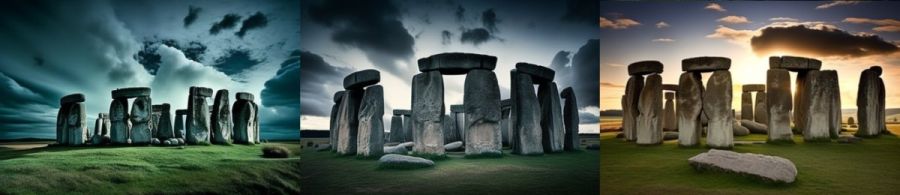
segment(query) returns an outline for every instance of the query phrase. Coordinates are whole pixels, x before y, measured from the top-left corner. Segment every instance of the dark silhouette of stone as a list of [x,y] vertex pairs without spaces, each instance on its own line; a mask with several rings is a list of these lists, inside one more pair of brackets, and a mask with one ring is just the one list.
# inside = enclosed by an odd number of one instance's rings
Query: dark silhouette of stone
[[[238,98],[232,106],[231,113],[233,125],[233,142],[241,144],[254,144],[259,143],[258,105],[253,100],[254,95],[244,92],[238,92],[235,96],[242,97],[242,96],[247,98]],[[359,96],[355,96],[356,98],[362,95],[358,94]]]
[[493,56],[468,53],[441,53],[425,58],[418,59],[418,67],[420,72],[438,71],[442,74],[449,75],[456,75],[465,74],[472,70],[478,69],[487,70],[495,70],[497,58]]
[[389,142],[401,142],[406,141],[402,139],[405,137],[403,130],[403,120],[402,115],[393,115],[391,119],[391,124],[390,129],[391,127]]
[[746,84],[742,85],[742,91],[745,92],[764,92],[766,89],[766,85],[764,84]]
[[633,76],[631,77],[651,74],[658,74],[663,72],[663,65],[661,62],[657,61],[640,61],[628,65],[628,74]]
[[560,152],[564,150],[565,132],[565,127],[563,123],[563,116],[559,94],[555,81],[549,83],[540,85],[538,89],[538,99],[541,105],[541,114],[542,118],[541,122],[542,134],[542,143],[544,152]]
[[722,170],[739,174],[751,175],[755,177],[765,178],[765,180],[778,182],[789,183],[794,182],[798,172],[794,163],[787,159],[775,156],[770,156],[748,153],[740,153],[729,151],[712,149],[707,152],[702,153],[688,159],[691,166],[699,170]]
[[814,59],[801,57],[789,56],[783,56],[779,57],[777,56],[773,56],[769,58],[769,63],[770,69],[785,69],[791,71],[799,72],[811,70],[819,70],[821,67],[821,61]]
[[511,123],[514,129],[512,138],[514,143],[512,152],[516,154],[527,155],[538,155],[544,152],[541,144],[542,132],[539,122],[541,117],[539,104],[535,93],[531,76],[517,72],[519,71],[515,69],[510,72],[511,77],[512,87],[511,92],[512,106]]
[[767,72],[767,100],[768,130],[768,141],[778,141],[793,142],[793,133],[790,126],[790,115],[792,108],[790,76],[789,72],[784,69],[769,69]]
[[758,91],[756,93],[754,109],[754,120],[759,123],[766,124],[768,123],[768,118],[767,105],[766,100],[767,96],[765,91]]
[[666,92],[664,96],[665,97],[665,101],[663,113],[664,113],[663,118],[663,131],[677,131],[677,120],[674,100],[675,98],[675,92]]
[[384,96],[383,87],[380,85],[375,85],[366,88],[365,93],[361,102],[358,117],[358,131],[356,147],[357,156],[372,157],[382,156],[383,152],[383,148],[384,144],[383,139],[383,120],[382,118],[384,114]]
[[857,100],[856,104],[858,109],[857,113],[859,121],[859,127],[855,137],[871,137],[878,136],[884,128],[884,119],[879,119],[879,118],[884,110],[881,99],[883,96],[883,84],[879,77],[881,70],[879,66],[873,66],[872,68],[862,71],[858,87]]
[[678,117],[679,145],[684,146],[694,146],[698,144],[700,139],[702,126],[700,115],[703,107],[702,102],[703,92],[703,88],[699,73],[686,72],[681,74],[679,82],[680,89],[678,93],[679,97],[677,100],[678,104],[677,117]]
[[436,71],[429,71],[417,74],[413,77],[412,88],[412,128],[414,145],[413,152],[422,155],[444,155],[443,140],[442,122],[444,110],[444,99],[443,80],[440,72]]
[[769,131],[768,127],[764,124],[749,120],[745,119],[741,119],[743,120],[740,120],[740,125],[746,128],[751,132],[749,133],[761,134],[765,134],[769,133]]
[[185,138],[186,130],[185,125],[184,118],[187,114],[187,110],[185,109],[178,109],[174,112],[176,113],[175,119],[174,130],[174,138],[178,138],[183,139]]
[[641,91],[644,87],[644,80],[643,76],[635,75],[631,76],[626,85],[624,101],[623,118],[623,132],[624,132],[626,141],[633,141],[637,139],[637,119],[640,113],[638,109],[638,105],[641,95]]
[[163,104],[154,106],[154,109],[158,109],[160,113],[159,116],[159,120],[155,128],[157,129],[155,137],[159,138],[161,140],[168,140],[172,138],[176,138],[171,119],[171,111],[170,113],[171,108],[170,104],[165,103]]
[[232,143],[233,125],[230,108],[229,94],[228,90],[221,89],[217,91],[217,92],[213,101],[213,106],[211,118],[210,120],[211,124],[212,139],[212,143],[219,144],[228,144]]
[[729,70],[731,65],[731,59],[723,57],[711,57],[705,56],[703,57],[699,57],[684,59],[682,61],[682,71],[691,72],[711,72],[721,70]]
[[521,74],[530,75],[534,84],[545,84],[553,81],[555,75],[555,71],[547,67],[542,66],[533,64],[520,62],[516,64],[516,70]]
[[120,88],[112,91],[112,97],[113,99],[124,98],[135,98],[139,97],[150,96],[152,90],[148,87],[132,87],[130,88]]
[[576,96],[572,87],[567,87],[561,92],[561,96],[564,100],[563,112],[565,128],[564,150],[569,151],[581,150],[580,144],[579,131],[579,126],[580,121],[577,102]]
[[662,85],[662,77],[656,73],[648,76],[646,84],[642,90],[639,102],[639,108],[640,114],[637,121],[637,139],[636,143],[642,145],[646,145],[661,144],[663,140],[662,125],[663,110],[662,101],[663,96],[661,87]]
[[344,88],[348,90],[355,89],[361,89],[368,86],[376,84],[380,82],[380,72],[376,70],[370,69],[359,71],[350,74],[344,78],[343,84]]
[[707,82],[707,87],[703,94],[703,109],[709,118],[707,145],[713,148],[729,148],[733,147],[733,116],[731,107],[732,101],[732,81],[730,72],[726,70],[716,70],[712,75]]

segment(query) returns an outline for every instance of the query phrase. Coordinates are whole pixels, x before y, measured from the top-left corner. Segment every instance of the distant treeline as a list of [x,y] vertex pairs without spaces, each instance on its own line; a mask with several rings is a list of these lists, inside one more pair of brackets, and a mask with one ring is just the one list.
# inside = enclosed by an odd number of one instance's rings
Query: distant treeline
[[623,111],[621,110],[603,110],[599,112],[600,116],[623,116]]
[[326,138],[330,136],[330,132],[327,130],[301,130],[300,133],[300,137],[303,138]]

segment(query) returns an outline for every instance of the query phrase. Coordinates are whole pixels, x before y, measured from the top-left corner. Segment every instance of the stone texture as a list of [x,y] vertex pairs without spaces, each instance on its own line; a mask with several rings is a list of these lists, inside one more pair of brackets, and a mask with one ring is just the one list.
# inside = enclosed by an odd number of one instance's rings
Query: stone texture
[[110,105],[109,114],[110,112],[111,129],[110,131],[111,143],[116,144],[127,144],[130,137],[130,126],[128,120],[128,112],[127,99],[120,98],[118,99],[114,99]]
[[60,105],[68,104],[70,103],[74,103],[85,102],[85,98],[83,94],[77,93],[73,94],[72,94],[64,96],[60,99]]
[[150,144],[151,138],[153,137],[150,124],[150,115],[152,112],[151,108],[152,104],[151,100],[149,96],[143,96],[136,98],[133,102],[129,120],[131,123],[131,138],[132,144],[139,145],[143,145]]
[[711,72],[721,70],[729,70],[731,65],[731,59],[723,57],[711,57],[705,56],[703,57],[698,57],[683,59],[682,62],[682,71],[691,72]]
[[805,93],[803,98],[808,100],[807,105],[805,124],[802,129],[805,141],[830,141],[830,132],[829,128],[830,110],[832,94],[830,94],[830,90],[826,89],[827,84],[820,71],[816,70],[807,71],[807,76],[805,85],[808,91]]
[[746,92],[742,92],[741,105],[741,119],[746,119],[753,120],[754,118],[753,101],[751,92],[748,92],[744,91]]
[[497,58],[493,56],[479,54],[465,53],[441,53],[425,58],[418,59],[418,67],[420,72],[438,71],[446,75],[456,75],[465,74],[472,70],[478,69],[485,70],[494,70],[496,66]]
[[463,142],[459,141],[454,141],[456,142],[451,142],[447,144],[444,145],[445,152],[446,151],[462,151],[464,150],[463,146]]
[[[236,100],[236,101],[240,100],[251,101],[256,101],[253,99],[255,99],[253,94],[245,92],[238,92],[235,94]],[[340,91],[335,93],[335,96],[342,95],[344,91]],[[339,99],[337,98],[343,98],[341,97],[335,97],[335,103],[338,103]]]
[[403,130],[403,123],[402,116],[400,115],[395,115],[391,117],[390,135],[389,142],[401,142],[406,141],[402,139],[405,137]]
[[393,115],[409,115],[411,114],[411,110],[399,109],[394,109],[393,111]]
[[561,96],[564,100],[563,113],[564,122],[565,126],[565,130],[564,150],[571,151],[580,150],[579,125],[580,121],[577,102],[576,96],[572,87],[567,87],[561,92]]
[[664,132],[663,135],[663,139],[664,141],[673,140],[677,140],[679,135],[678,132]]
[[694,146],[698,144],[700,139],[702,126],[700,116],[702,108],[703,87],[699,73],[686,72],[681,74],[679,82],[680,89],[678,93],[679,94],[677,115],[678,119],[679,145],[684,146]]
[[76,146],[85,144],[89,137],[88,135],[89,133],[86,123],[86,116],[85,112],[84,103],[78,102],[74,102],[65,104],[70,108],[66,109],[68,112],[65,116],[65,129],[67,137],[65,142],[69,145],[74,145]]
[[179,138],[183,139],[185,138],[186,130],[184,121],[184,117],[185,117],[187,113],[187,109],[179,109],[175,111],[176,115],[175,117],[174,132],[174,138]]
[[382,155],[384,143],[383,127],[384,103],[384,91],[382,85],[376,85],[366,88],[362,101],[361,100],[358,116],[358,130],[356,148],[357,146],[356,152],[357,156],[369,157]]
[[525,155],[534,155],[543,154],[543,148],[541,144],[542,132],[539,122],[541,120],[540,107],[534,89],[531,77],[520,73],[515,69],[510,72],[512,85],[511,91],[512,107],[511,123],[513,126],[513,153]]
[[746,128],[751,132],[749,133],[762,134],[768,134],[769,132],[769,128],[764,124],[749,120],[743,119],[741,120],[740,121],[740,125]]
[[[340,104],[342,98],[335,98],[336,101],[332,108],[329,120],[329,150],[333,151],[336,150],[338,126],[340,122],[339,118]],[[397,131],[392,131],[392,136],[401,136],[403,132]],[[340,93],[335,93],[335,95],[344,95],[343,91],[338,92]],[[398,116],[397,118],[402,118]]]
[[663,114],[663,131],[677,131],[677,120],[674,100],[675,92],[668,92],[664,94],[665,100]]
[[885,96],[881,93],[884,89],[878,89],[884,85],[879,85],[879,73],[871,68],[866,70],[862,71],[858,87],[857,100],[856,104],[858,109],[857,113],[859,121],[859,127],[856,136],[859,137],[871,137],[879,135],[884,125],[883,120],[879,120],[880,112],[883,112],[883,106],[879,98]]
[[120,88],[112,91],[112,97],[113,99],[122,98],[135,98],[145,96],[150,96],[152,90],[148,87],[132,87],[130,88]]
[[657,61],[640,61],[628,65],[628,74],[633,76],[631,77],[651,74],[658,74],[663,72],[663,65],[661,62]]
[[821,61],[814,59],[801,57],[789,56],[785,56],[777,57],[779,56],[774,56],[769,58],[769,63],[770,69],[786,69],[790,71],[796,71],[794,72],[813,70],[819,70],[821,67]]
[[[662,90],[667,91],[677,92],[679,89],[679,85],[675,84],[663,84],[662,86]],[[674,99],[674,95],[673,93],[673,97]]]
[[190,87],[189,100],[186,123],[186,134],[185,136],[187,144],[201,144],[210,142],[209,129],[209,115],[210,113],[208,104],[206,98],[210,96],[212,92],[211,89],[203,87]]
[[731,107],[732,103],[732,81],[730,72],[726,70],[719,70],[714,72],[707,82],[706,90],[703,95],[703,109],[709,118],[707,145],[713,148],[729,148],[733,147],[733,116]]
[[796,167],[793,162],[787,159],[775,156],[771,156],[749,153],[740,153],[729,151],[712,149],[707,152],[702,153],[688,159],[689,163],[696,169],[700,170],[713,169],[717,169],[740,174],[746,174],[762,178],[769,181],[788,183],[794,182],[798,173]]
[[413,140],[413,136],[412,125],[413,123],[411,115],[403,115],[403,130],[405,137],[403,140],[405,142],[412,142]]
[[380,72],[376,70],[372,69],[366,69],[368,70],[363,70],[355,72],[350,74],[344,78],[343,83],[344,88],[348,90],[355,89],[361,89],[368,86],[376,84],[380,82]]
[[556,152],[560,152],[564,150],[565,132],[565,127],[563,122],[563,118],[560,98],[556,83],[554,81],[549,83],[540,85],[538,89],[538,97],[541,107],[541,113],[542,142],[544,153]]
[[793,134],[790,125],[790,115],[792,108],[790,76],[789,71],[782,69],[769,69],[767,72],[767,105],[768,125],[769,129],[768,134],[768,141],[780,141],[793,142],[792,138]]
[[523,63],[521,62],[516,64],[516,70],[520,73],[526,75],[530,75],[534,84],[543,84],[547,83],[552,82],[555,76],[555,71],[547,67],[528,63]]
[[623,132],[624,132],[626,141],[633,141],[637,139],[637,119],[640,113],[638,107],[639,100],[641,96],[641,92],[644,87],[644,77],[639,75],[635,75],[630,77],[626,85],[625,94],[623,102],[624,107],[623,110]]
[[[501,113],[500,96],[500,91],[496,75],[492,71],[477,69],[469,72],[465,79],[464,90],[478,93],[465,93],[464,98],[465,118],[466,122],[465,147],[466,155],[498,155],[502,154],[502,136],[500,128]],[[554,89],[552,96],[557,97],[556,105],[559,105],[558,93]],[[562,132],[561,115],[559,120],[560,130]],[[560,137],[560,150],[562,146],[562,137]]]
[[419,168],[435,166],[433,161],[422,158],[410,156],[394,154],[389,154],[381,157],[378,162],[380,167],[389,168],[399,167],[406,168]]
[[429,71],[414,75],[412,83],[412,126],[413,140],[416,144],[413,148],[414,153],[425,155],[444,155],[443,140],[442,122],[444,110],[444,100],[443,79],[441,73],[437,71]]
[[803,72],[798,72],[795,82],[797,86],[795,90],[795,94],[793,96],[793,123],[795,128],[791,130],[793,130],[795,134],[801,134],[805,128],[808,108],[809,96],[806,95],[807,91],[807,81],[808,75],[806,71],[801,71]]
[[228,90],[222,89],[217,91],[213,103],[212,115],[210,120],[211,124],[212,139],[212,143],[219,144],[228,144],[232,143],[233,125],[230,108],[229,94]]
[[648,76],[646,84],[642,90],[638,105],[640,113],[637,122],[637,144],[644,145],[661,144],[663,135],[662,130],[662,118],[663,112],[662,99],[663,97],[661,88],[662,82],[661,76],[657,74],[653,74]]
[[443,116],[442,123],[442,129],[444,137],[444,143],[448,143],[456,141],[461,141],[457,133],[456,123],[453,118],[450,115],[446,114]]
[[[233,142],[243,144],[254,144],[259,143],[259,124],[258,105],[250,99],[237,99],[233,105],[232,104],[231,114],[233,125]],[[361,91],[359,95],[361,97]],[[238,92],[239,94],[243,92]]]
[[745,92],[764,92],[766,89],[766,85],[764,84],[746,84],[742,85],[742,91]]
[[741,125],[740,121],[736,120],[735,119],[733,126],[732,124],[733,130],[733,135],[736,136],[745,136],[750,134],[750,130],[747,128]]
[[841,125],[842,117],[840,91],[838,75],[837,71],[833,70],[825,70],[821,72],[820,77],[823,81],[825,86],[824,87],[826,96],[826,100],[829,108],[829,116],[827,121],[829,125],[829,134],[831,138],[838,138],[841,130],[842,124]]
[[507,105],[508,106],[504,106],[503,101],[501,101],[501,115],[500,128],[502,140],[502,144],[505,146],[510,146],[510,142],[511,133],[510,129],[509,118],[511,111],[511,106]]
[[175,138],[175,133],[173,129],[173,126],[171,118],[171,111],[170,113],[171,108],[170,104],[165,103],[160,105],[157,107],[160,111],[159,121],[158,122],[156,128],[157,129],[155,137],[163,140],[167,140],[171,138]]
[[363,89],[355,89],[351,90],[346,90],[341,105],[341,109],[338,114],[340,123],[338,126],[338,138],[336,152],[342,155],[352,155],[356,154],[358,129],[359,124],[358,115],[360,105],[365,92]]
[[768,122],[768,118],[767,105],[766,101],[767,95],[765,91],[760,91],[756,93],[754,109],[754,121],[755,121],[762,124],[767,124]]
[[98,145],[102,144],[109,143],[110,139],[109,131],[110,131],[111,124],[108,113],[100,113],[95,121],[93,137],[91,139],[93,145]]

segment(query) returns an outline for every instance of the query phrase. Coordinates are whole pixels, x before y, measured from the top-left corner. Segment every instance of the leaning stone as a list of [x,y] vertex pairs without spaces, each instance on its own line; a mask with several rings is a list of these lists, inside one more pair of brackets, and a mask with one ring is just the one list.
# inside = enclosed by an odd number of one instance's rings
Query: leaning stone
[[623,129],[625,136],[626,141],[633,141],[637,139],[637,119],[640,113],[638,106],[639,100],[641,96],[641,92],[644,87],[644,77],[639,75],[632,75],[629,79],[626,85],[625,94],[623,102],[624,107],[623,110]]
[[114,99],[110,106],[110,117],[111,127],[110,131],[111,143],[116,144],[127,144],[128,142],[130,131],[128,121],[128,112],[127,99],[122,98],[118,99]]
[[723,57],[709,57],[705,56],[703,57],[697,57],[685,59],[682,60],[682,70],[688,72],[710,72],[722,70],[729,70],[731,65],[731,59]]
[[465,149],[461,146],[463,146],[463,143],[460,141],[456,141],[445,145],[444,147],[445,151],[462,151]]
[[203,87],[190,87],[188,110],[186,122],[186,140],[188,144],[204,144],[210,142],[209,131],[209,116],[210,112],[206,99],[212,93],[211,89]]
[[679,97],[677,100],[678,104],[677,114],[678,120],[679,142],[679,146],[694,146],[699,144],[702,126],[700,115],[702,108],[702,104],[703,88],[699,73],[686,72],[681,74],[679,81],[680,90],[678,91]]
[[751,92],[744,91],[746,92],[742,92],[741,105],[741,119],[748,119],[752,120],[754,118],[753,103],[752,96]]
[[542,143],[544,152],[560,152],[564,150],[565,130],[563,120],[561,104],[558,90],[555,82],[551,82],[549,83],[540,85],[538,89],[538,97],[541,107],[542,118],[541,122],[542,132]]
[[707,89],[704,93],[703,102],[703,109],[709,118],[707,145],[713,148],[729,148],[733,147],[733,116],[731,107],[732,103],[732,81],[730,72],[726,70],[719,70],[714,72],[707,82]]
[[433,161],[422,158],[403,155],[393,154],[383,155],[379,160],[379,168],[392,169],[403,169],[422,168],[435,166]]
[[519,71],[515,69],[510,72],[512,85],[511,94],[511,98],[513,102],[511,120],[513,127],[513,139],[514,143],[513,153],[524,155],[538,155],[544,152],[541,144],[542,130],[539,121],[541,120],[540,107],[533,86],[532,77],[518,72]]
[[807,77],[805,85],[808,91],[805,93],[803,98],[808,100],[807,105],[806,117],[803,132],[805,142],[806,141],[830,141],[830,123],[827,121],[830,120],[830,110],[832,94],[829,93],[828,87],[826,82],[820,71],[816,70],[812,70],[807,73]]
[[425,58],[418,59],[418,67],[420,72],[438,71],[446,75],[454,75],[465,74],[472,70],[478,69],[487,70],[494,70],[496,66],[497,57],[486,55],[467,53],[441,53]]
[[383,131],[384,99],[383,87],[380,85],[375,85],[365,89],[365,93],[362,99],[358,115],[358,129],[356,154],[359,156],[369,157],[382,155],[384,142],[383,141]]
[[764,155],[749,153],[740,153],[729,151],[712,149],[707,152],[702,153],[688,159],[689,163],[697,170],[722,170],[726,172],[730,172],[740,174],[745,174],[761,178],[767,181],[773,181],[777,182],[790,183],[794,182],[798,173],[795,164],[787,159],[781,157]]
[[572,88],[573,87],[566,87],[561,93],[561,97],[565,99],[564,104],[563,112],[565,128],[565,138],[564,149],[568,151],[580,150],[579,133],[579,125],[580,121],[576,96]]
[[84,95],[79,93],[74,93],[76,94],[72,94],[64,96],[60,99],[60,105],[64,105],[66,104],[73,103],[84,102],[85,100],[85,99]]
[[742,91],[745,92],[764,92],[766,89],[766,85],[764,84],[746,84],[742,85]]
[[637,144],[642,145],[646,145],[661,144],[663,135],[662,130],[662,108],[662,99],[663,97],[661,88],[662,82],[662,77],[658,74],[653,74],[648,76],[646,84],[642,90],[639,103],[639,108],[640,114],[637,121]]
[[757,122],[745,119],[741,119],[743,120],[740,120],[740,125],[747,128],[750,132],[750,133],[761,134],[766,134],[770,133],[768,128],[765,124],[757,123]]
[[636,76],[646,75],[651,74],[658,74],[663,72],[663,65],[661,62],[657,61],[640,61],[628,65],[628,71],[629,75]]
[[663,114],[663,131],[677,131],[677,120],[674,100],[675,94],[674,92],[668,92],[664,94],[665,102]]
[[344,78],[343,83],[344,88],[348,90],[355,89],[361,89],[368,86],[376,84],[380,82],[380,72],[376,70],[372,69],[368,69],[366,70],[358,71],[350,74]]
[[790,56],[785,56],[777,57],[779,56],[774,56],[769,58],[769,63],[770,69],[786,69],[790,71],[798,71],[819,70],[821,67],[821,61],[815,59],[809,58]]
[[413,140],[416,144],[413,148],[414,153],[422,155],[444,156],[442,122],[444,110],[444,100],[443,79],[441,73],[437,71],[427,71],[429,72],[419,73],[413,77],[412,88],[412,122]]
[[113,99],[124,98],[134,98],[146,96],[150,96],[152,90],[148,87],[132,87],[130,88],[120,88],[112,91],[112,97]]
[[768,141],[780,141],[793,142],[793,133],[790,126],[790,113],[792,108],[791,93],[790,75],[788,71],[783,69],[769,69],[767,72],[767,99],[768,131]]
[[534,84],[543,84],[547,83],[552,82],[555,76],[555,71],[547,67],[542,66],[533,64],[520,62],[516,64],[516,69],[519,73],[531,76]]
[[149,125],[152,104],[151,99],[147,96],[137,97],[133,102],[131,112],[129,119],[131,123],[131,136],[132,144],[141,145],[151,144],[151,138],[153,137],[150,124]]
[[766,100],[767,96],[765,91],[760,91],[756,93],[754,109],[754,121],[755,121],[762,124],[768,124],[768,118],[767,105]]

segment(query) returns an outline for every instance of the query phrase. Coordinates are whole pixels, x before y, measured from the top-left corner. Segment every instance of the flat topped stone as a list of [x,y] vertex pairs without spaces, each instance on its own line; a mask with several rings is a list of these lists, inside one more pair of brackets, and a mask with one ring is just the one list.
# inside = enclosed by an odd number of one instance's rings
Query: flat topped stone
[[393,115],[411,115],[411,110],[403,109],[394,109],[393,111]]
[[167,103],[163,103],[165,104],[153,105],[151,106],[151,110],[154,112],[160,112],[166,110],[170,110],[171,105]]
[[500,101],[501,105],[501,108],[506,107],[511,107],[512,103],[512,100],[510,99],[504,99]]
[[674,91],[678,91],[679,90],[679,86],[676,84],[663,84],[662,86],[662,90]]
[[380,72],[376,70],[372,69],[365,70],[359,71],[352,73],[344,78],[343,85],[345,89],[360,89],[372,85],[376,84],[380,82]]
[[731,65],[731,59],[724,57],[716,57],[705,56],[699,57],[689,58],[682,60],[682,70],[689,72],[710,72],[718,70],[729,70]]
[[555,76],[555,71],[547,67],[523,62],[520,62],[515,65],[516,69],[519,73],[523,73],[531,76],[534,83],[537,84],[552,82]]
[[176,111],[175,109],[175,114],[178,115],[186,115],[188,113],[186,109],[177,109]]
[[663,71],[663,65],[661,62],[657,61],[639,61],[628,65],[628,74],[631,75],[644,75],[656,73],[662,73]]
[[800,71],[817,70],[821,69],[821,61],[815,59],[802,57],[790,56],[773,56],[769,58],[769,65],[771,69],[786,69],[790,71]]
[[60,104],[63,105],[69,103],[85,102],[85,98],[83,94],[79,93],[74,93],[76,94],[72,94],[64,96],[60,99]]
[[204,87],[199,87],[194,86],[190,87],[190,94],[192,95],[204,97],[211,97],[213,93],[212,89]]
[[[236,96],[236,100],[239,100],[254,101],[254,98],[255,99],[253,94],[246,92],[239,92],[234,96]],[[342,91],[340,92],[339,92],[342,97],[343,95],[343,91]],[[334,95],[338,95],[337,93]],[[336,98],[338,98],[337,96]]]
[[339,92],[335,92],[333,98],[334,103],[339,103],[343,97],[343,96],[345,92],[346,91],[337,91]]
[[98,118],[104,119],[108,119],[109,118],[109,114],[107,113],[99,113],[98,116]]
[[689,163],[697,169],[716,169],[741,174],[746,174],[772,181],[786,183],[790,183],[794,182],[798,172],[796,167],[792,161],[781,157],[764,155],[749,153],[740,153],[729,151],[712,149],[707,152],[699,154],[689,159]]
[[133,98],[145,96],[150,96],[152,90],[148,87],[131,87],[129,88],[120,88],[112,91],[112,97],[113,99],[124,98]]
[[450,110],[451,112],[455,112],[464,113],[465,111],[464,105],[460,104],[458,105],[452,105],[450,106]]
[[760,91],[764,92],[766,89],[766,85],[764,84],[744,84],[746,85],[742,85],[742,88],[743,92]]
[[575,94],[573,89],[571,88],[573,87],[568,87],[564,89],[560,92],[560,94],[562,98],[566,98],[575,97]]
[[494,70],[496,66],[497,57],[493,56],[469,53],[441,53],[424,58],[418,59],[418,65],[420,72],[434,71],[438,71],[443,74],[448,75],[454,75],[465,74],[474,69],[479,69]]
[[674,99],[675,97],[675,93],[673,92],[667,92],[664,94],[664,98],[668,100],[670,99]]

